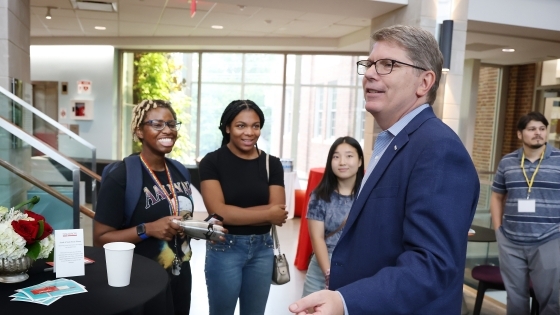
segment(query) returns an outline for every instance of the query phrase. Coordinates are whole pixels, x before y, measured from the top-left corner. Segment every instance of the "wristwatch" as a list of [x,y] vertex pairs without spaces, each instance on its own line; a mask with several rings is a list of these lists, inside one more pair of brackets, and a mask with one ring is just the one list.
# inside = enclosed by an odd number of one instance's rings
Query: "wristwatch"
[[143,223],[136,226],[136,230],[139,237],[143,240],[148,239],[149,237],[146,233],[146,231],[145,224]]

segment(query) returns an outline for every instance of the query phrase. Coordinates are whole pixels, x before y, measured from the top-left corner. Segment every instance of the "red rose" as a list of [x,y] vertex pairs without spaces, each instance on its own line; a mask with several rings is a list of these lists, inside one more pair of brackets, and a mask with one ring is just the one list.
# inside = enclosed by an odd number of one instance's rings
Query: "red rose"
[[32,218],[36,221],[40,221],[41,220],[45,221],[45,218],[41,215],[31,211],[27,210],[25,210],[24,213],[27,214],[28,217]]
[[43,233],[41,236],[36,239],[41,240],[45,238],[51,234],[52,234],[53,230],[52,228],[47,222],[43,221],[44,222],[44,226]]
[[37,234],[39,230],[39,223],[36,221],[30,221],[21,220],[17,221],[12,221],[11,224],[15,232],[21,236],[26,240],[27,244],[31,244],[35,242]]
[[51,226],[48,224],[43,216],[34,212],[27,210],[25,210],[25,215],[26,213],[28,217],[32,218],[37,222],[42,220],[44,223],[44,227],[42,236],[36,237],[37,240],[41,240],[52,234],[53,230]]

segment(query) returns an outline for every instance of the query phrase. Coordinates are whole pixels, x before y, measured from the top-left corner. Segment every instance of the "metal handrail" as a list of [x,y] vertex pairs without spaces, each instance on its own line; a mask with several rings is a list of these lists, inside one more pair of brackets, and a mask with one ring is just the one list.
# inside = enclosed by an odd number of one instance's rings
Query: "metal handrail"
[[[45,191],[54,197],[67,204],[72,207],[74,202],[69,198],[61,194],[61,193],[42,182],[38,179],[32,176],[27,174],[23,171],[6,161],[0,159],[0,165],[26,181]],[[95,214],[95,212],[88,208],[80,204],[80,212],[93,219]]]
[[97,175],[96,172],[96,168],[97,164],[96,159],[96,147],[69,129],[50,117],[7,90],[0,86],[0,92],[23,107],[30,111],[59,130],[62,131],[73,139],[77,141],[92,150],[92,165],[91,172],[88,171],[87,168],[80,166],[81,170],[88,175],[93,178],[92,183],[92,205],[95,210],[96,206],[96,181],[100,181],[100,176],[94,176],[93,174]]
[[45,155],[72,171],[73,193],[73,223],[74,227],[79,227],[79,211],[80,213],[79,194],[80,168],[67,158],[44,142],[34,137],[23,130],[21,128],[2,117],[0,117],[0,127],[6,130],[34,148],[44,153]]
[[61,130],[72,138],[94,151],[97,150],[95,146],[73,132],[69,129],[50,117],[45,114],[39,110],[13,94],[1,86],[0,87],[0,92],[17,103],[33,113],[49,123],[55,127],[59,130]]

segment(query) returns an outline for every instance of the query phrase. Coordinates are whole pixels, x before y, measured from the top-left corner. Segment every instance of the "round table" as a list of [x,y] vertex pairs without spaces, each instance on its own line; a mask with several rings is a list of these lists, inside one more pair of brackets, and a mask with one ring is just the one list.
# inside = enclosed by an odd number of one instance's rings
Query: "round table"
[[480,226],[475,225],[471,225],[471,230],[472,228],[475,232],[474,236],[473,234],[468,236],[468,241],[473,242],[496,242],[496,238],[495,231],[492,229]]
[[302,270],[306,270],[308,266],[313,250],[308,230],[308,226],[306,216],[310,195],[320,182],[324,174],[324,166],[319,168],[311,168],[309,174],[308,183],[305,198],[302,206],[301,213],[300,230],[298,239],[298,243],[295,261],[294,263],[297,269]]
[[105,260],[104,248],[85,247],[84,252],[85,256],[96,261],[85,266],[85,276],[71,277],[67,278],[84,285],[88,292],[65,296],[48,306],[26,302],[12,302],[10,297],[16,290],[41,283],[48,280],[55,280],[55,274],[51,271],[45,272],[44,268],[49,267],[43,260],[36,261],[29,273],[29,279],[20,283],[8,284],[0,283],[0,305],[3,314],[54,314],[58,315],[71,314],[87,315],[92,314],[173,314],[172,298],[167,273],[157,262],[140,255],[134,254],[131,273],[131,280],[129,286],[117,288],[108,285]]

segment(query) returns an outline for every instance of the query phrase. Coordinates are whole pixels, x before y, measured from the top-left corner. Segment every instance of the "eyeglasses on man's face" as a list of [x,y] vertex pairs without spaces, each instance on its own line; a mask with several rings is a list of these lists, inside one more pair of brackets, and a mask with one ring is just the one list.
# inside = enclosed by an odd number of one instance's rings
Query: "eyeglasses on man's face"
[[357,71],[359,75],[364,75],[369,68],[374,64],[376,72],[380,75],[386,75],[391,73],[395,64],[400,64],[412,67],[421,70],[426,71],[426,69],[410,64],[390,59],[380,59],[376,61],[365,60],[361,60],[357,62]]
[[169,127],[169,129],[176,131],[180,129],[181,124],[182,123],[175,120],[164,121],[162,120],[149,120],[142,123],[143,124],[149,125],[154,129],[158,131],[164,130],[165,126]]

